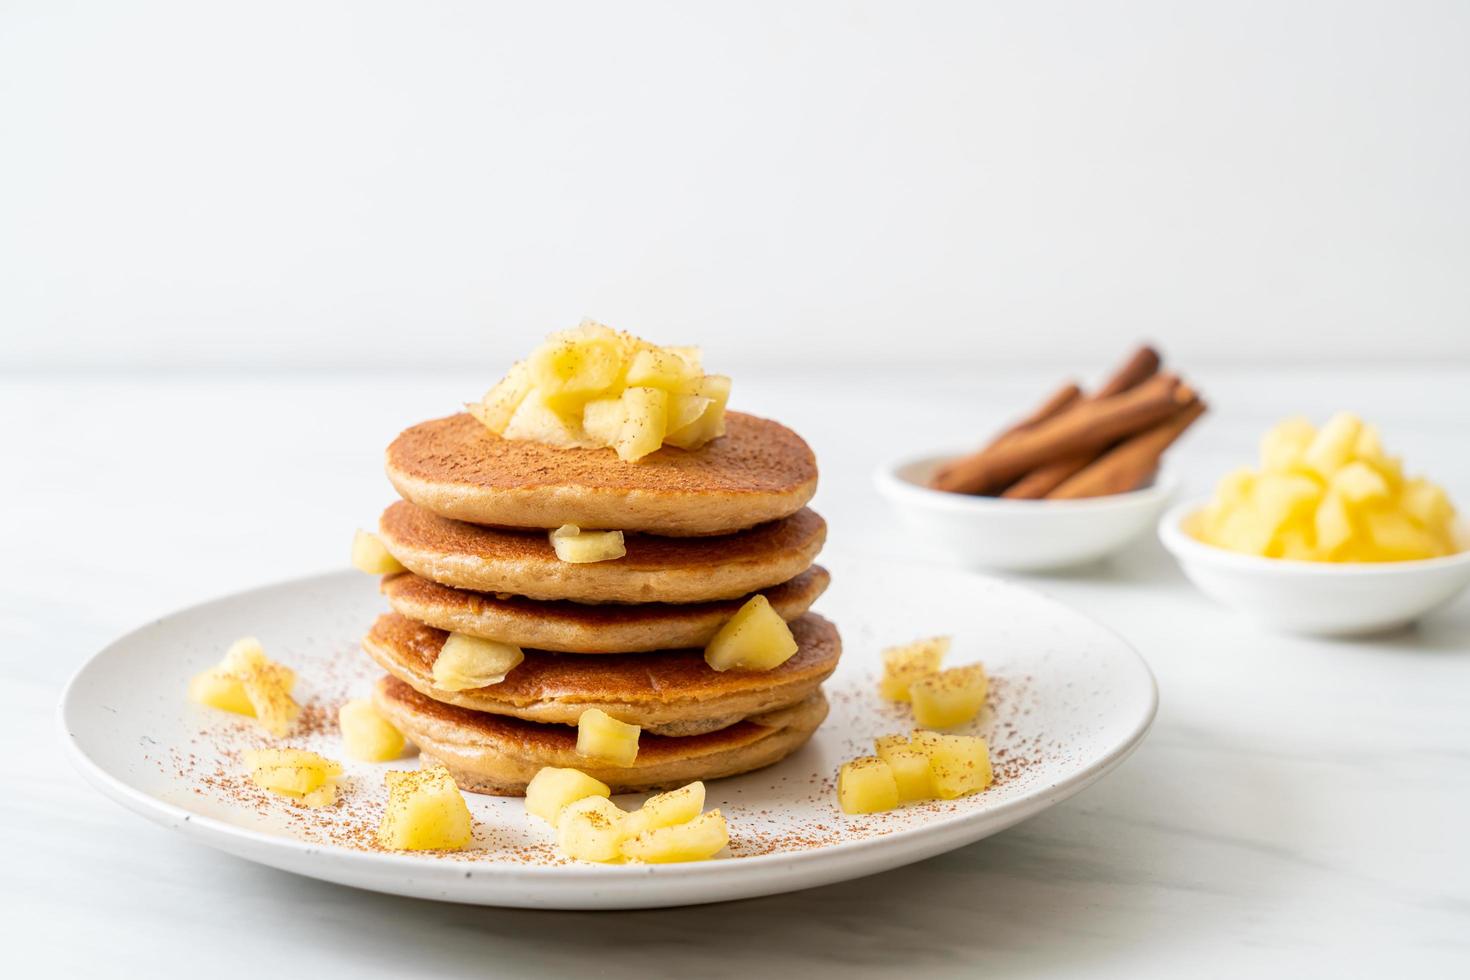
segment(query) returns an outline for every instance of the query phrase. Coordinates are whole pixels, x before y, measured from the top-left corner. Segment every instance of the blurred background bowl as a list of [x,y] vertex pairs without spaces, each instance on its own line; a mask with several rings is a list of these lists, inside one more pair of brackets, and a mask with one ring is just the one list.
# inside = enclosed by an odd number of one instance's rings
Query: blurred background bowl
[[959,454],[947,453],[906,459],[881,467],[875,475],[876,485],[907,527],[943,548],[965,565],[1002,570],[1037,571],[1074,566],[1101,559],[1127,545],[1152,526],[1174,491],[1175,482],[1166,469],[1146,487],[1126,493],[1081,500],[1016,500],[932,490],[927,483],[938,467]]
[[[1470,549],[1445,557],[1414,561],[1359,563],[1314,562],[1260,557],[1234,552],[1204,543],[1190,533],[1191,523],[1208,502],[1202,499],[1178,504],[1159,521],[1159,539],[1178,561],[1187,577],[1206,595],[1280,630],[1317,635],[1352,635],[1378,632],[1406,625],[1451,600],[1470,584]],[[1470,541],[1470,531],[1463,523],[1458,527],[1461,546]]]

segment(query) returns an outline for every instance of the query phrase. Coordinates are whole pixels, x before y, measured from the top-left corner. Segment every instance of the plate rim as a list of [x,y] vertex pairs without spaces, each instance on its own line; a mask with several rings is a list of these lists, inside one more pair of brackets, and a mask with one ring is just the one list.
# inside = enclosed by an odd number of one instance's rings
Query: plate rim
[[[839,556],[848,560],[906,565],[920,571],[948,573],[1027,593],[1082,620],[1110,637],[1141,671],[1146,684],[1147,706],[1122,738],[1101,755],[1064,778],[991,808],[958,814],[937,824],[919,825],[804,850],[752,855],[717,861],[648,865],[526,865],[460,862],[420,854],[360,850],[329,842],[312,842],[241,826],[190,810],[133,787],[89,756],[72,730],[71,720],[81,708],[79,691],[88,672],[113,649],[168,620],[280,587],[301,587],[362,574],[348,568],[283,579],[221,595],[174,610],[122,633],[85,660],[74,672],[63,689],[55,716],[66,757],[89,784],[123,807],[155,823],[215,848],[298,874],[311,874],[226,847],[227,841],[262,850],[284,850],[306,860],[324,858],[362,867],[368,875],[399,871],[463,881],[470,870],[475,878],[538,882],[612,884],[652,878],[691,882],[702,878],[739,880],[774,868],[815,871],[831,864],[835,873],[807,884],[778,887],[762,894],[796,890],[872,873],[861,868],[845,876],[840,866],[857,862],[879,850],[899,850],[894,868],[944,852],[996,833],[1072,796],[1114,770],[1144,741],[1158,715],[1159,701],[1158,681],[1143,655],[1116,630],[1039,589],[997,577],[925,562],[852,554]],[[721,901],[729,896],[715,896],[705,901]],[[661,904],[698,904],[686,901]],[[632,907],[614,903],[606,907]]]

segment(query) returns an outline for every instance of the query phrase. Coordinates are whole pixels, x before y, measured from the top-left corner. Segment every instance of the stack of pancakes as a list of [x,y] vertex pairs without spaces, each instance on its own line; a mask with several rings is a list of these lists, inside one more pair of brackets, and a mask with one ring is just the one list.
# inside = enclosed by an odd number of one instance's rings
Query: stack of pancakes
[[[378,708],[432,761],[448,766],[462,790],[518,796],[542,766],[576,767],[624,793],[747,772],[777,762],[804,744],[828,713],[819,685],[835,668],[842,648],[834,625],[807,610],[828,585],[828,572],[812,563],[825,540],[825,523],[805,505],[816,489],[817,471],[812,451],[795,433],[772,421],[729,412],[726,435],[693,452],[666,447],[636,463],[625,463],[610,449],[566,449],[500,438],[466,413],[428,422],[404,431],[387,450],[388,476],[402,496],[381,517],[378,537],[407,571],[384,578],[381,588],[394,611],[380,617],[364,640],[364,649],[388,672],[373,693]],[[770,671],[714,671],[704,660],[703,647],[753,594],[762,594],[789,624],[800,649],[788,660]],[[451,692],[435,687],[433,665],[451,631],[520,646],[526,658],[497,685]],[[578,718],[592,707],[642,729],[634,765],[614,766],[576,754]],[[625,532],[625,556],[581,565],[558,560],[547,531],[565,525]]]

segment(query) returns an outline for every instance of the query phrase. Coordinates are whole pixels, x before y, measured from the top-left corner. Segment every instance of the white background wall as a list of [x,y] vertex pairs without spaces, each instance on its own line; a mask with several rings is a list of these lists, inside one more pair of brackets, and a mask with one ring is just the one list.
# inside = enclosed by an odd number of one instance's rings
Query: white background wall
[[2,0],[0,7],[0,353],[9,369],[79,366],[340,366],[500,362],[541,333],[591,315],[661,340],[705,343],[713,363],[799,359],[1003,361],[1110,358],[1140,333],[1161,339],[1180,360],[1470,360],[1470,4],[1451,2],[792,3],[428,2],[76,3]]

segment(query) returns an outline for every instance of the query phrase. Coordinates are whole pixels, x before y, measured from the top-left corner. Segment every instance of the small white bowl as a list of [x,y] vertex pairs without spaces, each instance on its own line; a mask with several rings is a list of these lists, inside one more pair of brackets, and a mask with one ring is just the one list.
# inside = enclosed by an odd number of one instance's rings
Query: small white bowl
[[876,487],[910,528],[941,545],[966,565],[1017,571],[1034,571],[1075,566],[1103,558],[1132,541],[1151,526],[1175,490],[1175,481],[1165,472],[1144,488],[1126,493],[1079,500],[1014,500],[933,490],[926,484],[937,468],[957,454],[939,454],[903,460],[880,468],[875,475]]
[[[1258,557],[1229,551],[1200,541],[1185,528],[1206,503],[1198,500],[1173,507],[1159,522],[1159,535],[1165,547],[1176,557],[1188,578],[1208,596],[1283,631],[1309,634],[1346,636],[1378,632],[1404,626],[1454,598],[1470,584],[1470,550],[1435,559],[1376,563],[1328,563]],[[1459,528],[1462,541],[1470,541],[1466,527]]]

